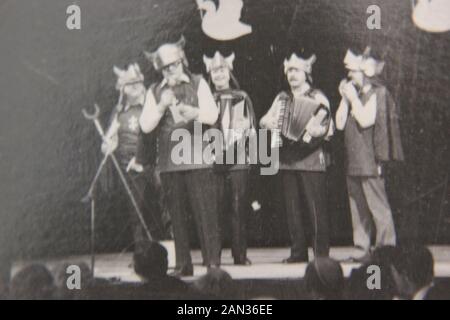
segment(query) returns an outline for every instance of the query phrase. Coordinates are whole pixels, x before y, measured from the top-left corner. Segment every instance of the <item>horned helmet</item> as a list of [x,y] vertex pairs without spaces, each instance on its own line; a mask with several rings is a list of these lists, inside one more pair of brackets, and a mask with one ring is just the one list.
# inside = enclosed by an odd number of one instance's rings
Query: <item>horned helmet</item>
[[137,63],[133,63],[128,66],[128,68],[123,70],[116,66],[113,67],[113,70],[117,77],[116,88],[116,89],[121,91],[127,84],[130,84],[144,81],[144,77],[142,73],[138,64]]
[[371,48],[367,47],[362,55],[355,54],[352,50],[348,49],[344,60],[345,68],[351,71],[361,71],[367,78],[372,78],[381,74],[383,70],[385,65],[385,61],[378,60],[371,56]]
[[205,54],[203,57],[203,61],[205,65],[207,73],[208,72],[209,73],[214,69],[221,67],[225,67],[231,71],[232,69],[233,71],[233,65],[235,58],[235,54],[233,53],[228,56],[229,57],[224,57],[220,52],[216,51],[214,57],[212,58],[208,58]]
[[311,75],[312,71],[312,67],[313,65],[316,61],[317,60],[316,55],[312,55],[311,57],[307,59],[302,59],[304,58],[298,56],[297,54],[293,53],[290,57],[289,59],[285,59],[284,62],[284,71],[287,75],[287,71],[291,68],[296,68],[303,71],[308,75]]
[[186,41],[184,37],[185,36],[181,36],[180,40],[175,43],[167,43],[162,45],[155,51],[151,53],[144,51],[146,57],[152,62],[154,67],[157,71],[161,71],[165,67],[176,62],[181,60],[186,67],[188,66],[188,62],[185,54],[184,49]]

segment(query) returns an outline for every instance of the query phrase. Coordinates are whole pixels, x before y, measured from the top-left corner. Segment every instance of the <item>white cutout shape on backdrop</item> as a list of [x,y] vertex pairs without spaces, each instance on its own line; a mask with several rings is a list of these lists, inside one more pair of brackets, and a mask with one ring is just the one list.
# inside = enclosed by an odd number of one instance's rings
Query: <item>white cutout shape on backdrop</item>
[[202,16],[202,29],[205,34],[211,38],[221,41],[226,41],[235,39],[249,34],[253,31],[251,26],[240,21],[243,4],[243,0],[219,0],[219,6],[217,9],[214,2],[209,0],[196,0],[199,9],[206,13]]
[[425,31],[432,32],[443,32],[450,31],[450,0],[413,0],[413,20],[417,27]]

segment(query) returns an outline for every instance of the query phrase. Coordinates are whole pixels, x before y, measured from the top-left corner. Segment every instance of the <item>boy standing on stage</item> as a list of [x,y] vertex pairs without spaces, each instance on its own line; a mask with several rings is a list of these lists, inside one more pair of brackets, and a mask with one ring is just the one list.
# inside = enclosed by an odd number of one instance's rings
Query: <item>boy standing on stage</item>
[[[159,218],[154,211],[155,208],[149,208],[144,198],[145,189],[149,186],[147,176],[147,174],[144,169],[143,163],[139,163],[141,152],[147,153],[149,149],[143,149],[138,151],[138,142],[140,138],[140,132],[139,119],[141,115],[145,99],[146,90],[143,82],[144,77],[137,63],[129,65],[127,69],[123,70],[115,66],[114,71],[117,77],[116,89],[120,92],[119,100],[110,117],[110,125],[106,133],[106,137],[102,145],[102,152],[106,154],[114,151],[116,155],[122,170],[125,174],[126,178],[141,211],[153,217],[144,217],[149,223],[150,231],[153,237],[158,237],[162,227]],[[141,244],[146,238],[143,228],[140,221],[137,217],[133,207],[130,206],[131,216],[134,226],[134,234],[135,248]]]
[[[273,130],[281,130],[280,125],[291,114],[292,121],[288,123],[292,134],[285,132],[280,151],[280,172],[289,230],[292,242],[291,255],[282,262],[286,263],[308,262],[308,247],[305,236],[304,207],[308,211],[313,230],[313,249],[316,257],[329,255],[329,227],[326,190],[327,190],[326,173],[329,159],[323,146],[324,142],[332,136],[334,128],[330,116],[330,105],[328,100],[322,92],[313,88],[311,76],[312,66],[316,59],[314,54],[308,60],[294,54],[284,61],[284,70],[291,91],[280,93],[275,99],[269,111],[261,120],[261,127]],[[299,195],[303,195],[306,203],[301,202]]]
[[393,100],[385,87],[374,80],[382,71],[385,63],[377,60],[370,56],[370,48],[367,48],[363,55],[356,55],[348,49],[344,62],[349,72],[348,76],[350,80],[343,80],[339,88],[342,99],[336,115],[336,125],[338,130],[344,130],[347,166],[347,183],[353,227],[353,237],[355,246],[361,248],[365,254],[361,259],[365,258],[369,254],[371,247],[371,237],[375,226],[376,232],[376,246],[391,245],[396,245],[396,234],[391,210],[386,193],[383,174],[382,162],[394,160],[403,160],[403,152],[400,140],[400,134],[398,122],[398,111]]
[[[203,256],[204,263],[209,267],[220,267],[220,253],[221,247],[219,227],[218,190],[221,186],[220,177],[212,171],[212,162],[205,161],[203,157],[203,150],[207,145],[209,141],[203,141],[203,129],[216,123],[218,116],[218,109],[213,96],[207,83],[201,76],[191,74],[187,68],[188,64],[184,50],[185,42],[183,38],[176,43],[170,43],[162,45],[153,53],[146,53],[156,70],[162,73],[163,77],[162,81],[151,86],[147,93],[145,106],[140,120],[140,124],[143,132],[148,133],[155,131],[157,138],[157,168],[161,175],[161,180],[169,213],[171,215],[176,254],[176,269],[174,275],[183,276],[193,275],[193,269],[190,251],[190,242],[188,230],[188,218],[185,208],[190,206],[195,215]],[[180,142],[172,140],[172,134],[177,129],[181,132],[188,132],[192,154],[190,161],[179,163],[172,159],[172,152]],[[198,141],[203,144],[202,149],[194,144]],[[199,164],[195,159],[201,159]],[[200,130],[193,129],[200,126]]]
[[[249,159],[249,149],[248,144],[250,135],[255,134],[255,117],[252,103],[246,92],[240,90],[237,81],[232,73],[234,58],[234,53],[227,57],[223,56],[217,51],[213,58],[203,57],[206,68],[215,87],[214,96],[220,111],[219,118],[219,125],[224,138],[224,159],[229,151],[234,152],[235,158],[242,160],[222,166],[225,178],[224,192],[220,202],[224,207],[228,208],[228,203],[231,203],[232,253],[234,264],[239,265],[252,264],[247,257],[246,221],[249,208],[249,200],[248,195],[250,166]],[[233,82],[234,88],[230,87]],[[246,154],[238,154],[243,152]]]

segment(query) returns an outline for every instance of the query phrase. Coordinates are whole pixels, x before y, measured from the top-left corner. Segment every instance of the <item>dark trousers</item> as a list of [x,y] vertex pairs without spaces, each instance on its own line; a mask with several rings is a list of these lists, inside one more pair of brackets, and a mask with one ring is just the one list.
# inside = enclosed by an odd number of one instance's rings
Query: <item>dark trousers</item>
[[225,219],[231,219],[232,244],[231,249],[235,263],[245,263],[247,256],[247,218],[249,206],[248,192],[249,174],[249,170],[247,169],[230,171],[225,173],[225,179],[224,194],[222,198],[222,207],[225,208],[223,213]]
[[[161,211],[159,207],[159,196],[148,177],[146,173],[140,173],[130,172],[125,175],[130,188],[142,214],[146,224],[152,237],[157,240],[163,237],[163,224],[161,218]],[[146,232],[138,216],[135,208],[132,204],[131,199],[128,199],[128,209],[133,227],[133,234],[135,247],[148,239]]]
[[202,248],[202,252],[204,263],[208,266],[219,266],[221,246],[219,220],[218,195],[221,194],[222,182],[221,177],[210,169],[200,169],[188,171],[161,173],[161,179],[167,207],[171,217],[176,253],[176,269],[192,268],[192,263],[190,251],[189,226],[189,219],[187,207],[191,208],[196,222],[198,235]]
[[305,234],[305,213],[308,212],[313,232],[313,246],[315,257],[328,256],[329,252],[329,220],[327,208],[326,187],[326,173],[318,172],[296,171],[281,171],[286,213],[289,230],[292,243],[291,252],[291,257],[306,260],[308,259],[308,246]]

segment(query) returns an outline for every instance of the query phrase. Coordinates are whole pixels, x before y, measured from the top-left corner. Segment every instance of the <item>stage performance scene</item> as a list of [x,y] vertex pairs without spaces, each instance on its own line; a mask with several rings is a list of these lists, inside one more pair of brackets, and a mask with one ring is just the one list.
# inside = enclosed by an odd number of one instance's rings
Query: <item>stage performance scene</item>
[[[0,67],[0,101],[3,109],[1,142],[2,180],[0,223],[0,299],[19,300],[438,300],[450,300],[450,232],[448,123],[450,118],[450,0],[341,0],[114,0],[78,1],[42,0],[30,3],[5,0],[0,1]],[[177,314],[191,314],[186,304]]]

